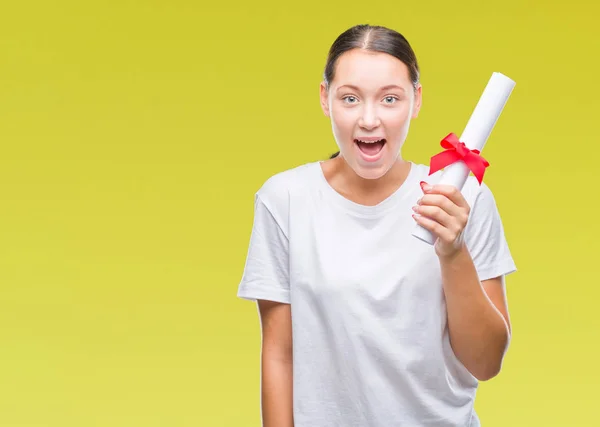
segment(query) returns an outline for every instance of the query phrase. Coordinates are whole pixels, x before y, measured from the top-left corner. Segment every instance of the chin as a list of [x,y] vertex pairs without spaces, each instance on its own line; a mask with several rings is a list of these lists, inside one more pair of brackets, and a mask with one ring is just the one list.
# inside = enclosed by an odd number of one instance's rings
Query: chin
[[354,161],[351,166],[355,173],[360,177],[367,180],[375,180],[381,178],[390,170],[391,166],[391,162],[387,161],[379,164],[367,165],[363,165],[358,162]]
[[347,150],[347,159],[350,166],[357,175],[363,179],[368,180],[376,180],[381,178],[388,173],[396,161],[399,154],[396,149],[395,144],[390,144],[390,142],[386,141],[378,154],[367,155],[360,149],[356,143],[352,145],[351,149]]

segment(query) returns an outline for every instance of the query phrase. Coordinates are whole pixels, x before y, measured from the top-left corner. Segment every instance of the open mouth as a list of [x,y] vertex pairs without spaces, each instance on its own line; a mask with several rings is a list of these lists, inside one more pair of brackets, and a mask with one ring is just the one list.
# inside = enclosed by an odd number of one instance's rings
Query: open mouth
[[360,151],[367,156],[374,156],[378,154],[382,149],[386,142],[385,138],[381,139],[369,141],[366,141],[358,139],[354,139],[354,141],[357,145]]

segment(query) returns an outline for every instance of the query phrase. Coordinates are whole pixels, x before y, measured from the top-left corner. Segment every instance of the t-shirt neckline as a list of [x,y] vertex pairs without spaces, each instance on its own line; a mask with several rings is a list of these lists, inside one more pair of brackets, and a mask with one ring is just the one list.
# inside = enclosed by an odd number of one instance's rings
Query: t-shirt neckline
[[332,200],[343,208],[358,215],[371,217],[381,215],[395,207],[399,200],[401,200],[410,190],[411,185],[414,183],[417,172],[417,165],[411,161],[407,161],[410,165],[409,173],[402,184],[393,193],[376,205],[364,205],[353,201],[347,198],[335,190],[326,179],[321,165],[322,161],[315,163],[319,180],[322,187]]

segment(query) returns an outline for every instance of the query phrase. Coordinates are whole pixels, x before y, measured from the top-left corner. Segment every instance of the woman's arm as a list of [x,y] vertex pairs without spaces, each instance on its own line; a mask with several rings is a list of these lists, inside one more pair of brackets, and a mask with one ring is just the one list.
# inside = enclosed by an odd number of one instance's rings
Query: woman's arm
[[502,278],[497,278],[480,282],[471,257],[467,249],[463,246],[453,257],[440,257],[440,263],[447,309],[448,324],[451,344],[454,352],[463,365],[479,380],[484,381],[492,378],[500,372],[502,362],[510,340],[510,324],[504,288],[504,282]]
[[417,222],[437,236],[435,248],[440,263],[443,286],[447,309],[448,327],[453,350],[460,361],[476,378],[482,381],[490,379],[499,373],[510,339],[510,325],[503,278],[499,277],[490,280],[480,281],[475,265],[465,241],[465,229],[470,213],[470,206],[456,187],[440,185],[432,186],[423,185],[424,195],[415,208]]
[[287,304],[264,300],[258,300],[258,306],[261,320],[262,334],[261,375],[262,417],[263,427],[293,427],[292,382],[292,344],[291,305]]

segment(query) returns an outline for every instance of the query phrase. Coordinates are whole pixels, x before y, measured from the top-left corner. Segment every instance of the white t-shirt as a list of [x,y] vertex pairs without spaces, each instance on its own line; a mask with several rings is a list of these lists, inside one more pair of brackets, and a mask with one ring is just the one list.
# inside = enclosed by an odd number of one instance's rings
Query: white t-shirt
[[[268,179],[256,194],[254,222],[243,276],[238,289],[238,297],[253,301],[264,299],[291,304],[293,339],[293,406],[295,427],[476,427],[481,424],[473,408],[478,382],[455,356],[449,342],[445,302],[438,259],[432,246],[412,236],[414,224],[412,207],[423,194],[418,183],[422,180],[435,185],[442,172],[428,176],[429,167],[412,163],[408,178],[395,193],[376,206],[365,206],[352,202],[335,191],[326,180],[319,162],[303,165],[277,174]],[[516,271],[492,193],[484,182],[482,186],[470,175],[462,191],[472,209],[466,232],[467,244],[481,281]]]

